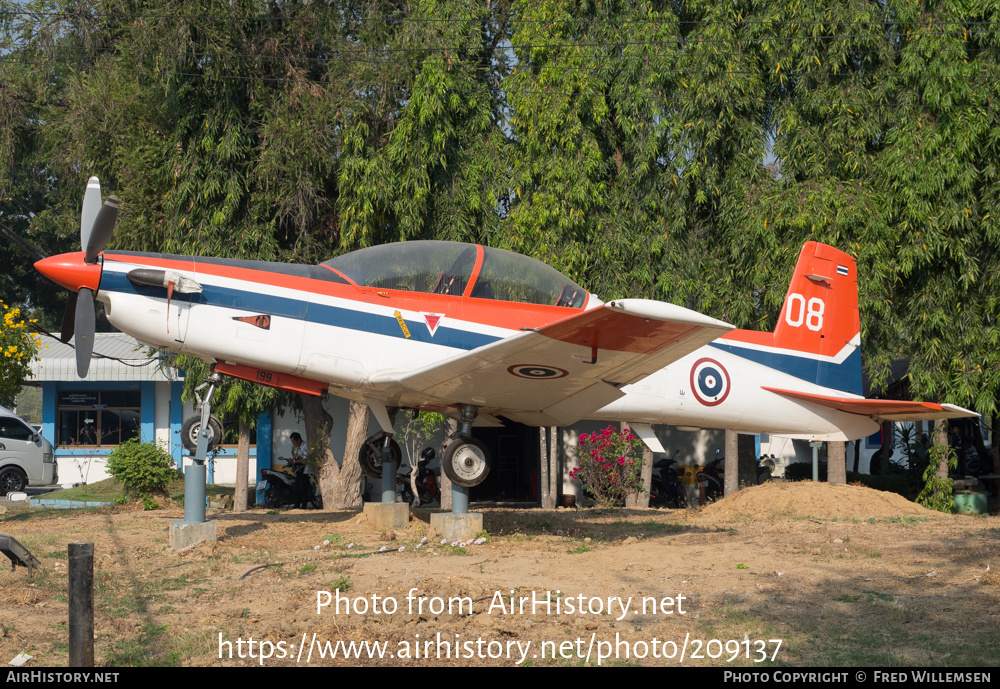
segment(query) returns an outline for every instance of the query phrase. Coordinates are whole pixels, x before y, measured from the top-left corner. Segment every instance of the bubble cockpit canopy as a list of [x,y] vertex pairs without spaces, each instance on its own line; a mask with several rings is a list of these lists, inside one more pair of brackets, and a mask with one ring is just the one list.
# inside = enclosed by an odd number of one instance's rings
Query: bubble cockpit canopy
[[515,253],[479,245],[442,241],[413,241],[376,246],[360,250],[326,261],[323,265],[360,286],[536,304],[581,308],[586,301],[588,292],[556,270],[537,260]]

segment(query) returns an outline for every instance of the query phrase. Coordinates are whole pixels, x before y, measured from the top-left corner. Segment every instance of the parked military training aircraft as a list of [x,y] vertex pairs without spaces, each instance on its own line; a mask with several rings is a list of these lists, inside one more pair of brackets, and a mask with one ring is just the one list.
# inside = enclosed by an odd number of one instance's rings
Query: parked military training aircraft
[[356,251],[315,266],[104,250],[114,228],[118,203],[113,196],[101,208],[99,180],[89,179],[80,228],[83,251],[53,256],[35,264],[43,274],[77,294],[64,323],[64,338],[75,326],[78,372],[85,376],[92,351],[95,298],[105,303],[109,322],[150,345],[205,358],[224,374],[298,392],[335,395],[368,403],[385,433],[393,433],[387,408],[434,409],[460,419],[459,436],[447,444],[443,469],[458,485],[475,486],[487,476],[490,461],[483,443],[471,437],[471,424],[498,424],[498,416],[531,425],[568,425],[582,419],[626,421],[654,451],[662,451],[649,424],[720,428],[817,440],[850,440],[873,434],[883,420],[936,419],[976,415],[953,405],[862,398],[856,264],[848,254],[813,241],[803,245],[775,332],[747,331],[670,303],[641,299],[603,301],[552,268],[526,256],[478,245],[438,241],[396,243]]

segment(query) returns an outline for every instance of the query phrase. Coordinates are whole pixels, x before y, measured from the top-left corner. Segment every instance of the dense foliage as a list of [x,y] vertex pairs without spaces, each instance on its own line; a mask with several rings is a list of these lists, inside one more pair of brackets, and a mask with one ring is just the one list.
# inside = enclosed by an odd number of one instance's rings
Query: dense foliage
[[154,493],[164,493],[168,484],[179,475],[169,453],[161,446],[155,443],[143,443],[136,439],[131,439],[115,447],[107,458],[107,471],[124,486],[127,496],[146,498]]
[[[688,305],[744,328],[772,328],[799,248],[809,238],[834,244],[858,258],[866,364],[876,381],[885,379],[891,359],[910,358],[912,394],[996,412],[1000,395],[1000,292],[993,283],[1000,267],[1000,5],[980,0],[771,2],[532,0],[299,1],[0,0],[0,230],[23,236],[46,252],[76,248],[79,204],[86,177],[95,173],[124,203],[113,248],[311,262],[384,241],[423,238],[479,240],[542,258],[603,297],[644,296]],[[0,241],[0,259],[11,267],[0,283],[9,300],[27,305],[34,281],[27,246]],[[52,299],[38,290],[29,305],[49,308]]]
[[0,405],[12,407],[15,396],[22,383],[32,375],[30,366],[38,351],[40,344],[40,338],[29,330],[29,323],[23,316],[20,309],[0,301],[1,316],[0,321],[0,377]]
[[613,507],[623,504],[626,496],[643,492],[643,483],[641,473],[643,453],[642,441],[628,429],[617,430],[611,425],[601,431],[580,435],[577,451],[577,466],[569,472],[569,477],[578,480],[583,484],[598,507]]

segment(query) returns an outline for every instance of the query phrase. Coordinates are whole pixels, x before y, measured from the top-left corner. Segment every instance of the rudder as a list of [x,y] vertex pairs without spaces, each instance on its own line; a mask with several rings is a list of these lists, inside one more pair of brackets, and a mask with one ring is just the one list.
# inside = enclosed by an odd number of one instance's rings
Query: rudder
[[860,323],[858,300],[856,262],[851,256],[830,246],[811,241],[802,247],[774,332],[770,333],[737,330],[724,337],[732,353],[750,359],[820,386],[854,394],[862,394],[862,381],[860,351]]

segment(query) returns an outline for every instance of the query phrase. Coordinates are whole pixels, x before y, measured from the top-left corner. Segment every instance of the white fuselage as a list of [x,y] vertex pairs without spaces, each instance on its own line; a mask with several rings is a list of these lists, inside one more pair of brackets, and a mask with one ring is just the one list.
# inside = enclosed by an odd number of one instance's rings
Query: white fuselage
[[[228,362],[328,383],[332,394],[352,399],[379,398],[379,392],[371,384],[373,376],[396,372],[405,373],[442,362],[470,350],[457,342],[490,342],[515,335],[518,331],[451,316],[428,338],[423,314],[393,305],[359,301],[287,287],[266,285],[220,275],[192,274],[210,296],[224,294],[224,298],[194,299],[174,293],[169,303],[162,289],[157,293],[129,288],[124,274],[145,264],[106,260],[98,298],[108,304],[108,318],[114,326],[151,345],[222,362]],[[832,395],[845,394],[819,386],[709,344],[632,385],[622,387],[623,397],[584,416],[589,419],[718,428],[821,440],[843,440],[871,435],[879,426],[869,418],[794,400],[763,390],[762,386]],[[427,402],[416,395],[381,399],[390,406],[418,407]],[[270,316],[267,329],[244,320],[260,314]],[[504,415],[505,410],[484,406],[482,412]],[[474,404],[474,400],[454,399],[445,404]],[[692,372],[703,374],[701,385]]]

